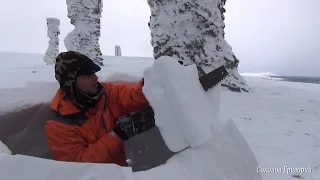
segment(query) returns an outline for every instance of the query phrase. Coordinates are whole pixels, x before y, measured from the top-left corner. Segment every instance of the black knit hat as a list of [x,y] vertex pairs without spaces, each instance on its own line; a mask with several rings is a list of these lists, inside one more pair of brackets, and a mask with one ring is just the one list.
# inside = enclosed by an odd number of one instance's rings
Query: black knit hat
[[70,51],[66,52],[62,52],[57,56],[55,66],[55,77],[59,83],[60,84],[60,88],[66,92],[73,93],[73,84],[75,80],[78,75],[91,74],[95,73],[101,70],[101,68],[85,55],[78,52],[73,51]]

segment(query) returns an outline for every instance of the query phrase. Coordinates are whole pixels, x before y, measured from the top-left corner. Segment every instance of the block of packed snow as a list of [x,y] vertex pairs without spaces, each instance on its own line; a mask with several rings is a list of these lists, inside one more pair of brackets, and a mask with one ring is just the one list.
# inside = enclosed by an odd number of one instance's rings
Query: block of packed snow
[[256,172],[256,167],[258,167],[258,163],[252,151],[242,135],[232,120],[228,120],[214,133],[214,137],[204,144],[195,148],[188,148],[177,154],[168,160],[164,165],[142,172],[134,173],[135,179],[142,180],[152,177],[153,180],[173,179],[186,180],[242,180],[262,180],[261,174]]
[[212,129],[216,128],[214,124],[214,118],[217,118],[218,111],[214,109],[215,106],[219,106],[219,101],[215,102],[212,94],[204,91],[202,85],[200,84],[197,69],[195,65],[187,66],[182,66],[174,59],[168,56],[164,56],[155,61],[153,65],[149,69],[145,70],[144,79],[145,83],[143,91],[155,112],[155,116],[156,124],[159,129],[164,140],[171,151],[176,152],[190,146],[194,148],[207,142],[212,136]]
[[12,153],[7,146],[3,143],[2,142],[0,139],[0,155],[8,154],[11,155]]
[[216,179],[237,180],[241,179],[250,180],[262,180],[261,174],[257,173],[256,170],[258,163],[256,158],[245,139],[232,120],[227,120],[214,134],[214,138],[210,139],[207,143],[194,149],[190,148],[187,149],[169,159],[167,163],[176,162],[174,163],[179,164],[176,169],[184,170],[188,175],[188,179],[194,179],[209,180]]

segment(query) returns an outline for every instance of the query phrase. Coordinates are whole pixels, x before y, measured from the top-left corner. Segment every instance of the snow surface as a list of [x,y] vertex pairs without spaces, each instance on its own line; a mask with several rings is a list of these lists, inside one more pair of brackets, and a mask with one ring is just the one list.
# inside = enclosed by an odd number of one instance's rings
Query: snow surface
[[[248,93],[235,93],[223,90],[221,92],[221,110],[220,114],[221,125],[220,132],[224,127],[224,120],[232,118],[257,158],[259,165],[263,168],[282,168],[286,166],[294,168],[307,168],[311,165],[312,173],[262,173],[264,180],[292,180],[298,177],[308,180],[320,180],[320,156],[319,152],[320,146],[320,108],[320,86],[316,84],[265,80],[254,77],[244,76],[252,90]],[[11,111],[17,108],[24,108],[39,102],[47,102],[51,100],[57,86],[53,73],[53,66],[48,66],[42,61],[43,55],[16,53],[4,53],[0,52],[0,59],[3,63],[0,68],[0,111],[5,112]],[[134,82],[142,77],[144,69],[152,66],[153,58],[104,56],[105,67],[98,73],[100,80],[110,79],[114,81],[121,81],[128,80]],[[67,171],[70,167],[76,166],[72,163],[61,165],[46,166],[48,162],[54,164],[50,161],[17,155],[8,155],[1,158],[2,165],[0,171],[5,166],[3,170],[6,174],[13,172],[8,178],[18,177],[20,172],[22,176],[27,174],[34,177],[41,172],[52,172],[48,176],[56,177],[58,172],[69,172],[64,175],[70,176],[73,170]],[[90,174],[95,166],[78,164],[78,168],[82,170],[80,175],[86,172]],[[99,173],[107,174],[103,177],[110,177],[110,172],[103,166],[104,170]],[[170,168],[160,165],[158,172],[163,168]],[[139,172],[135,177],[146,175]],[[162,178],[165,173],[159,173]],[[225,151],[233,148],[221,149]],[[26,177],[20,178],[19,179],[27,179]],[[152,168],[150,172],[156,170]]]
[[[205,143],[212,138],[212,128],[217,128],[218,124],[214,124],[213,122],[219,123],[218,119],[212,120],[216,114],[219,114],[218,110],[212,109],[215,99],[212,99],[212,92],[206,93],[203,89],[198,79],[198,74],[196,66],[192,65],[187,67],[181,65],[174,59],[167,56],[163,56],[156,61],[151,68],[145,71],[145,84],[143,91],[152,106],[155,110],[155,115],[156,123],[166,144],[171,151],[177,152],[189,146],[194,148]],[[217,100],[216,103],[221,104]]]
[[[280,81],[273,81],[260,79],[253,77],[245,77],[253,90],[249,93],[245,93],[240,95],[226,91],[222,92],[221,103],[221,119],[232,117],[248,142],[257,158],[261,167],[276,168],[282,168],[286,166],[294,168],[312,168],[312,173],[305,173],[301,175],[304,179],[311,180],[320,180],[320,155],[319,151],[320,147],[320,113],[319,109],[320,105],[320,86],[316,84],[303,83]],[[296,175],[300,173],[262,173],[265,180],[290,180],[294,179],[291,175]]]

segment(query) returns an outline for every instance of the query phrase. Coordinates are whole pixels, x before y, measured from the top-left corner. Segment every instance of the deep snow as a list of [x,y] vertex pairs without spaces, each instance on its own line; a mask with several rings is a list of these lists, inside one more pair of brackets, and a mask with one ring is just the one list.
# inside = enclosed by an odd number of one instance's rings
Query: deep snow
[[[112,179],[127,180],[146,180],[151,178],[156,179],[172,179],[187,180],[196,179],[207,180],[216,179],[235,180],[239,179],[248,180],[262,180],[261,174],[255,172],[258,163],[249,146],[231,119],[218,128],[214,128],[214,122],[220,122],[212,118],[217,118],[218,110],[212,110],[214,103],[219,106],[220,102],[216,99],[213,99],[212,93],[220,93],[220,91],[212,91],[204,92],[197,76],[197,68],[193,66],[186,67],[182,66],[176,61],[167,57],[160,59],[154,63],[152,67],[144,72],[145,81],[144,92],[148,92],[147,97],[154,109],[156,114],[162,114],[165,107],[167,114],[175,115],[169,118],[157,115],[155,121],[162,125],[159,128],[162,135],[170,134],[171,138],[166,136],[165,140],[166,144],[172,145],[179,144],[180,140],[187,142],[186,146],[179,149],[173,149],[177,151],[184,150],[175,155],[162,165],[146,171],[136,172],[132,172],[130,168],[125,168],[108,164],[76,163],[60,162],[36,158],[28,156],[10,155],[7,149],[3,149],[5,155],[0,157],[0,172],[2,179],[45,179],[49,180],[58,179],[77,179],[81,180],[92,179],[103,179],[103,177],[107,177],[106,173],[112,174]],[[160,96],[157,93],[163,90],[166,92]],[[181,138],[175,140],[176,135]],[[12,169],[19,169],[13,173]],[[154,81],[154,78],[161,82]],[[177,126],[172,126],[174,122]],[[154,98],[154,96],[163,98]],[[60,170],[64,168],[69,170]],[[44,91],[43,94],[48,93]]]
[[[223,90],[221,98],[221,121],[226,119],[233,118],[237,126],[252,149],[259,163],[262,168],[281,168],[285,166],[296,168],[307,168],[311,165],[312,173],[305,173],[300,176],[305,179],[316,180],[320,179],[320,157],[319,153],[320,143],[320,133],[319,129],[320,121],[320,98],[319,94],[320,90],[320,86],[316,84],[297,83],[291,82],[265,80],[252,77],[244,76],[251,88],[251,92],[247,93],[234,93]],[[0,60],[5,62],[0,67],[0,99],[0,112],[7,112],[19,107],[23,107],[33,104],[39,100],[48,101],[52,98],[57,86],[53,74],[53,66],[46,66],[42,60],[42,55],[7,53],[0,53]],[[127,80],[136,81],[142,76],[144,68],[152,66],[153,58],[147,58],[115,57],[105,56],[105,66],[102,71],[98,74],[100,79],[104,80],[108,78],[115,81],[120,80]],[[296,178],[298,173],[262,173],[263,178],[267,180],[291,180]],[[13,156],[21,162],[25,160],[20,156]],[[17,169],[17,165],[12,162],[12,168]]]

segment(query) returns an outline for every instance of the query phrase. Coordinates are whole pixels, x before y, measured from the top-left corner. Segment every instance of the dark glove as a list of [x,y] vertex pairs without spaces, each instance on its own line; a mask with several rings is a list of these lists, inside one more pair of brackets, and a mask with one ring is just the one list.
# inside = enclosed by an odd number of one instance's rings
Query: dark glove
[[148,106],[141,110],[129,115],[122,117],[118,120],[115,129],[112,131],[114,132],[123,140],[127,140],[136,135],[146,131],[154,127],[155,126],[154,113],[154,112],[150,105],[148,105]]

